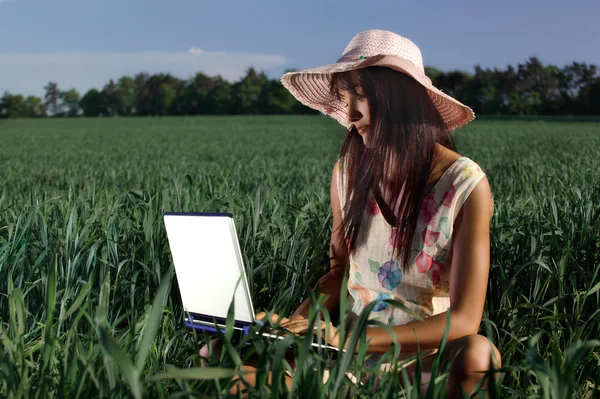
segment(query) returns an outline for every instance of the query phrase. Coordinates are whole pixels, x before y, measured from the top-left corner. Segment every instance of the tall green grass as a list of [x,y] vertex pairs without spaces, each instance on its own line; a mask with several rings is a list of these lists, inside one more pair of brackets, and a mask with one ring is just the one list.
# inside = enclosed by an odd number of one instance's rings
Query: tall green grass
[[[331,172],[344,135],[332,120],[320,117],[235,117],[227,118],[197,118],[0,121],[0,333],[0,397],[144,397],[226,397],[237,367],[251,357],[259,361],[258,388],[249,388],[255,397],[287,397],[282,374],[288,365],[284,356],[288,345],[296,352],[299,371],[295,374],[293,392],[301,397],[443,397],[449,368],[440,366],[433,387],[422,395],[418,381],[401,385],[402,375],[375,372],[376,365],[365,366],[363,354],[333,359],[309,348],[306,339],[290,337],[274,344],[266,344],[252,336],[227,342],[222,359],[211,359],[212,368],[197,368],[199,343],[208,339],[182,329],[183,315],[162,220],[163,211],[198,211],[229,212],[234,215],[256,308],[288,314],[305,298],[326,267],[331,220],[328,195]],[[488,175],[496,203],[491,229],[491,275],[481,333],[493,339],[503,356],[503,376],[489,394],[494,397],[595,397],[600,385],[600,243],[600,126],[595,123],[524,121],[487,121],[471,123],[455,134],[460,152],[479,163]],[[364,383],[356,385],[345,377],[348,370],[358,375]],[[332,370],[329,382],[323,385],[321,377],[326,366]],[[267,369],[275,369],[273,385],[267,384]],[[392,347],[382,361],[395,358],[397,348]]]

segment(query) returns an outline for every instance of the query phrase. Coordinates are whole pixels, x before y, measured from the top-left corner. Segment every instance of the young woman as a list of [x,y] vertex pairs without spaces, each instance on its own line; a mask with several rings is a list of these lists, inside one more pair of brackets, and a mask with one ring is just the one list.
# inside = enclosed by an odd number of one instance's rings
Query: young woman
[[[371,301],[391,298],[401,302],[424,320],[418,321],[402,310],[381,301],[374,307],[369,317],[391,325],[404,356],[409,357],[419,350],[423,353],[434,354],[445,332],[447,312],[452,314],[445,357],[457,355],[452,367],[448,395],[460,397],[460,389],[470,392],[490,366],[490,358],[494,359],[494,367],[500,367],[500,353],[488,339],[477,334],[481,320],[487,288],[490,257],[489,225],[493,212],[493,202],[489,185],[484,173],[475,162],[457,153],[450,132],[475,119],[472,110],[434,87],[424,71],[420,49],[409,40],[389,31],[371,30],[360,33],[353,38],[337,63],[303,71],[284,74],[281,81],[300,102],[334,118],[348,129],[339,161],[334,165],[331,182],[331,201],[333,221],[330,249],[330,271],[318,281],[319,291],[327,296],[325,306],[331,311],[338,306],[341,289],[347,289],[350,295],[352,315],[358,315]],[[288,319],[283,319],[282,326],[298,334],[306,333],[310,304],[307,299]],[[371,327],[366,334],[370,352],[386,352],[394,338],[383,328]],[[423,361],[421,381],[428,381],[434,356],[428,356]],[[329,342],[339,344],[336,327],[320,324],[329,331]],[[341,287],[344,273],[349,265],[348,287]],[[414,369],[409,365],[407,371],[414,374]]]

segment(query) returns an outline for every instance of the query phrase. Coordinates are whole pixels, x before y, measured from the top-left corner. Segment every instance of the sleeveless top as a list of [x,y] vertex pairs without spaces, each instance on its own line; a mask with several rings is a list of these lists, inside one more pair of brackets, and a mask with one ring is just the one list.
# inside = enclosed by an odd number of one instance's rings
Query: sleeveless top
[[[421,207],[411,248],[412,256],[406,270],[402,270],[401,261],[398,257],[392,258],[395,241],[396,229],[391,226],[382,215],[372,189],[369,193],[367,207],[364,212],[355,251],[349,254],[350,269],[347,286],[350,296],[350,307],[354,316],[359,314],[368,303],[375,300],[392,299],[399,301],[423,318],[444,312],[450,307],[449,286],[449,279],[452,256],[452,242],[453,224],[462,206],[471,192],[485,174],[475,162],[464,156],[454,162],[442,175],[425,197]],[[406,324],[414,319],[407,313],[384,302],[380,302],[373,309],[369,317],[392,326]],[[337,177],[339,198],[343,216],[346,197],[345,193],[346,187],[344,168],[341,160]]]

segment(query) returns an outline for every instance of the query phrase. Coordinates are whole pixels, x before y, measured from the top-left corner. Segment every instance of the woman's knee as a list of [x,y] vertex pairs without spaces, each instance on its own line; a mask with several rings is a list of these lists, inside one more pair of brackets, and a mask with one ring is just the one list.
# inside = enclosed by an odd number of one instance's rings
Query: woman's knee
[[454,375],[460,379],[468,378],[472,378],[476,376],[482,377],[491,366],[496,369],[501,367],[501,357],[499,351],[489,339],[481,335],[476,334],[461,338],[456,357],[453,364],[452,370]]
[[202,367],[207,366],[206,361],[209,361],[211,358],[211,352],[212,354],[212,359],[220,359],[221,356],[222,342],[220,339],[216,338],[209,341],[209,343],[201,347],[199,354],[201,358],[201,363]]

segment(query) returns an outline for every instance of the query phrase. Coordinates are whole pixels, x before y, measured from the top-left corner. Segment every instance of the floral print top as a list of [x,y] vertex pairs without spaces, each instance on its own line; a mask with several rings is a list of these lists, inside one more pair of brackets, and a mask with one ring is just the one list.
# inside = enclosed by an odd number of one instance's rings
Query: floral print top
[[[414,261],[403,272],[400,260],[391,258],[395,243],[396,231],[383,216],[372,191],[369,194],[368,205],[364,213],[356,249],[349,257],[350,269],[347,287],[351,297],[351,308],[354,314],[359,314],[367,304],[374,300],[393,299],[402,302],[409,308],[424,318],[444,312],[450,307],[449,288],[449,275],[452,257],[452,236],[454,220],[471,192],[485,174],[475,162],[464,156],[454,162],[444,173],[423,200],[411,248]],[[408,314],[384,302],[379,302],[372,311],[370,317],[392,326],[405,324],[413,320]],[[340,204],[343,212],[345,201],[344,172],[341,166],[338,178],[338,185]]]

